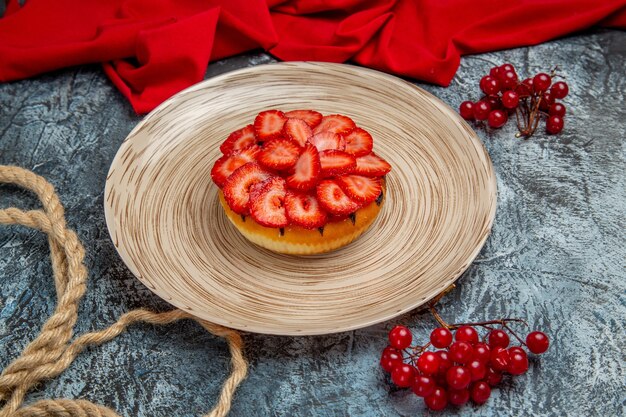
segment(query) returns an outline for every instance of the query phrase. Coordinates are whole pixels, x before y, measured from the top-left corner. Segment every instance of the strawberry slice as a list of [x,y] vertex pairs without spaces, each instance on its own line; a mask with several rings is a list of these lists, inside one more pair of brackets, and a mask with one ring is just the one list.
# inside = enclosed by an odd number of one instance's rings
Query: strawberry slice
[[380,157],[373,153],[360,157],[356,158],[356,168],[354,171],[355,174],[371,177],[376,177],[385,175],[392,169],[389,163]]
[[258,141],[264,141],[279,137],[282,135],[283,126],[287,119],[282,111],[276,110],[270,110],[261,112],[257,115],[254,121],[254,128]]
[[324,177],[335,176],[352,173],[356,166],[356,160],[354,156],[342,151],[336,150],[326,150],[319,153],[321,168],[321,176]]
[[341,134],[343,133],[347,133],[355,128],[356,126],[353,120],[346,116],[337,114],[329,115],[323,117],[320,123],[314,130],[314,134],[322,132],[329,132]]
[[304,191],[313,188],[317,183],[321,169],[319,153],[313,144],[308,143],[303,150],[293,168],[293,172],[286,179],[288,188]]
[[223,154],[228,155],[232,153],[237,150],[243,149],[257,142],[255,135],[254,129],[253,125],[248,125],[243,128],[235,131],[230,134],[224,143],[219,147]]
[[310,128],[316,127],[321,121],[323,117],[321,113],[311,110],[295,110],[284,113],[287,118],[293,118],[297,119],[304,120]]
[[345,193],[352,199],[365,205],[370,203],[376,200],[382,191],[382,186],[380,180],[377,178],[372,178],[356,175],[346,175],[337,178],[337,182]]
[[345,141],[342,136],[331,132],[322,132],[316,134],[309,138],[309,142],[313,144],[319,152],[330,149],[345,150]]
[[361,128],[357,127],[350,132],[344,135],[345,142],[346,144],[345,151],[357,157],[367,155],[372,151],[373,147],[373,138],[368,132]]
[[302,147],[304,147],[308,139],[313,135],[311,129],[307,123],[303,120],[294,118],[291,118],[286,121],[284,125],[283,130],[284,135],[293,140],[297,143]]
[[245,164],[254,160],[256,156],[260,151],[260,148],[256,145],[252,145],[247,148],[235,151],[232,154],[223,156],[216,161],[211,171],[211,177],[218,187],[222,188],[227,179],[236,169]]
[[286,214],[291,223],[295,225],[301,226],[307,229],[312,229],[324,226],[327,221],[327,214],[320,205],[315,195],[296,192],[288,190],[286,196],[285,202]]
[[317,198],[320,204],[325,210],[334,215],[346,215],[354,212],[359,209],[361,205],[347,196],[336,181],[328,179],[320,181],[316,189]]
[[290,139],[283,138],[279,138],[265,142],[262,149],[259,153],[257,157],[258,162],[265,168],[277,170],[283,170],[292,167],[297,161],[300,153],[300,149],[298,145]]
[[224,196],[230,208],[237,213],[243,215],[249,214],[249,194],[254,184],[261,182],[269,178],[271,174],[264,170],[255,162],[248,162],[235,170],[228,178],[224,184],[223,190]]
[[252,218],[258,223],[267,227],[284,227],[288,225],[289,221],[286,215],[285,201],[286,193],[286,183],[283,178],[274,176],[264,181],[260,187],[260,191],[255,190],[251,195],[250,200],[250,213]]

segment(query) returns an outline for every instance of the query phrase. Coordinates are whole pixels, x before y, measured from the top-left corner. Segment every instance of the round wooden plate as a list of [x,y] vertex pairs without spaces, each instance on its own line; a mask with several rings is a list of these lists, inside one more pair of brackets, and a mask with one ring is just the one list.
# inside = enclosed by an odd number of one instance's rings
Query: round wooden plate
[[[360,67],[337,64],[292,62],[246,68],[209,79],[174,96],[147,116],[126,138],[114,159],[107,178],[105,193],[105,213],[110,235],[123,261],[146,286],[170,303],[201,318],[240,330],[283,335],[311,335],[345,331],[384,321],[423,304],[450,285],[474,260],[490,232],[496,208],[496,181],[489,157],[475,133],[453,110],[432,95],[396,77]],[[210,179],[210,169],[220,154],[219,146],[230,132],[251,122],[256,114],[271,107],[285,111],[302,108],[347,115],[374,136],[374,150],[394,166],[387,178],[387,196],[382,210],[372,227],[351,245],[324,255],[301,257],[277,254],[255,246],[239,234],[226,217],[218,201],[217,188]]]

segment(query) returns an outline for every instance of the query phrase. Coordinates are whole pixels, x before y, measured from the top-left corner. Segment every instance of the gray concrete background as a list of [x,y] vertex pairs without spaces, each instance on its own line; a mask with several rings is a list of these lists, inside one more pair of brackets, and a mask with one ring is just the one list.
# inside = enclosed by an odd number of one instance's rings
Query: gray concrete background
[[[516,140],[514,122],[494,132],[477,129],[493,160],[498,180],[498,209],[493,233],[478,258],[458,282],[458,288],[441,302],[441,314],[451,321],[474,321],[505,316],[526,318],[532,326],[546,331],[552,337],[552,348],[538,360],[533,360],[528,374],[504,381],[485,405],[450,408],[439,415],[512,416],[614,416],[626,414],[625,326],[626,308],[625,262],[626,162],[626,32],[595,31],[536,46],[463,58],[457,75],[449,88],[418,84],[455,108],[465,99],[478,99],[478,80],[494,64],[510,62],[525,76],[559,64],[570,85],[565,131],[553,138],[540,133],[529,141]],[[55,185],[66,208],[68,222],[85,244],[90,275],[88,292],[80,306],[77,333],[103,328],[127,311],[139,307],[165,311],[169,307],[134,278],[117,255],[106,231],[102,202],[106,172],[122,140],[140,119],[95,64],[58,71],[28,80],[0,85],[0,163],[20,165],[46,177]],[[428,313],[412,312],[392,321],[359,330],[321,337],[280,337],[249,334],[245,338],[251,376],[243,382],[233,402],[232,416],[409,416],[425,414],[422,401],[409,392],[393,390],[378,367],[379,355],[386,343],[386,331],[397,322],[410,326],[422,341],[436,324]],[[27,398],[29,402],[43,398],[84,398],[113,407],[124,416],[195,416],[212,408],[228,369],[229,354],[225,343],[190,322],[162,327],[138,325],[111,343],[85,351],[60,377],[43,384]],[[55,296],[45,235],[20,227],[0,227],[0,367],[6,366],[38,332],[45,318],[53,311]],[[211,64],[206,76],[273,61],[267,54],[253,53]],[[0,185],[0,207],[37,208],[36,198],[16,188]]]

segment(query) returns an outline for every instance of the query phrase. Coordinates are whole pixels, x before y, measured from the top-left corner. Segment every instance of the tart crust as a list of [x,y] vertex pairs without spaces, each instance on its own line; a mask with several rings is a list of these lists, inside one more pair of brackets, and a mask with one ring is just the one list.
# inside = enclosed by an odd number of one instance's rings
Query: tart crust
[[313,255],[332,251],[351,243],[370,227],[383,205],[386,194],[386,185],[383,179],[382,184],[382,197],[356,211],[353,217],[338,221],[331,221],[324,226],[322,231],[318,229],[307,229],[300,226],[290,225],[282,229],[266,227],[259,224],[250,216],[243,217],[232,210],[228,205],[221,190],[219,192],[219,200],[227,216],[233,225],[249,240],[262,247],[279,253],[295,255]]

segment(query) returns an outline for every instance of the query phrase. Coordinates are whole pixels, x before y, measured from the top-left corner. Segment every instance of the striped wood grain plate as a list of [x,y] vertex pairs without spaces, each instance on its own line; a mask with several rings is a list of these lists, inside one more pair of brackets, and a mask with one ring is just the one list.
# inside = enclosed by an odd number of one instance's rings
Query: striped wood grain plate
[[[149,288],[170,303],[204,319],[241,330],[282,335],[314,335],[349,330],[384,321],[423,304],[457,279],[476,257],[490,232],[496,208],[496,182],[490,159],[478,137],[456,113],[432,95],[396,77],[368,69],[340,64],[292,62],[246,68],[209,79],[174,96],[141,121],[121,145],[108,174],[105,192],[106,221],[115,247],[132,272]],[[276,254],[248,242],[227,219],[218,201],[217,187],[210,180],[210,170],[228,133],[252,121],[257,112],[271,108],[290,110],[309,107],[325,114],[344,113],[375,136],[374,150],[394,166],[388,177],[386,202],[374,224],[363,236],[344,248],[327,254],[305,257]]]

